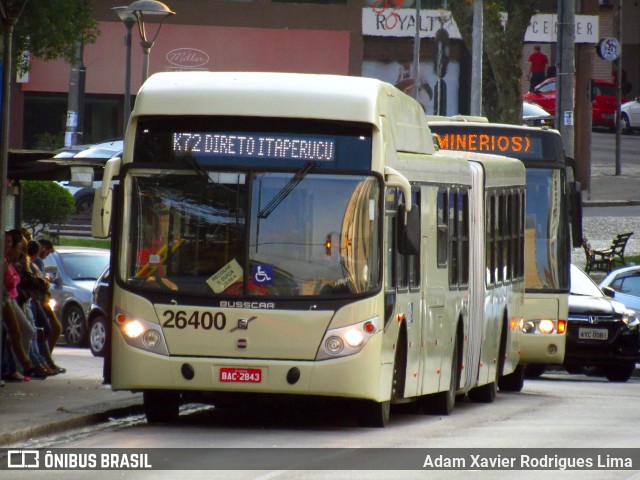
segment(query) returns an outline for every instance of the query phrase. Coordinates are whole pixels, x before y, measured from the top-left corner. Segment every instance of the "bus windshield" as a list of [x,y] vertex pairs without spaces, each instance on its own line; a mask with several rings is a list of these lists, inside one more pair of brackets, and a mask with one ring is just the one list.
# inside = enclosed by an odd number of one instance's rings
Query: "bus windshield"
[[569,259],[567,248],[569,240],[566,226],[569,221],[567,213],[568,206],[564,189],[565,182],[564,171],[560,169],[538,168],[528,168],[526,172],[527,183],[526,194],[525,269],[525,289],[530,290],[569,290]]
[[376,213],[381,199],[379,178],[369,175],[345,175],[312,173],[254,172],[242,171],[206,172],[205,176],[187,172],[156,173],[146,170],[129,176],[128,186],[131,209],[129,229],[129,250],[124,280],[129,285],[144,289],[168,289],[186,295],[205,297],[271,296],[286,297],[329,296],[362,294],[378,289],[380,280],[380,218]]

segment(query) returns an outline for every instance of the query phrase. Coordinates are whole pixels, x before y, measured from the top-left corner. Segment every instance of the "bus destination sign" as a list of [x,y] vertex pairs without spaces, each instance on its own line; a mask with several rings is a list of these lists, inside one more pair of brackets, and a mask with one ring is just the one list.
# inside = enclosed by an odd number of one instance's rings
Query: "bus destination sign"
[[335,139],[326,136],[310,135],[251,133],[194,132],[175,132],[173,136],[173,151],[178,154],[193,154],[197,156],[274,159],[312,161],[333,161],[335,157]]
[[455,133],[437,133],[440,148],[450,150],[457,150],[513,156],[517,158],[538,157],[541,155],[541,139],[525,135],[513,134],[498,134],[457,132]]

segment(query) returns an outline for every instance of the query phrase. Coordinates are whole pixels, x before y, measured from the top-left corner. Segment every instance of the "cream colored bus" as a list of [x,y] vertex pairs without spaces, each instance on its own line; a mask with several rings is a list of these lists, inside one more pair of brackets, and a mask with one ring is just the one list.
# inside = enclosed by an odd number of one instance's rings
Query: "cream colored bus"
[[453,117],[450,121],[441,116],[428,118],[431,131],[436,134],[441,148],[447,149],[506,155],[519,159],[524,163],[527,173],[527,194],[525,228],[525,302],[521,362],[526,365],[527,377],[534,377],[542,374],[547,364],[562,364],[564,360],[570,283],[571,244],[575,247],[582,246],[582,215],[579,188],[573,177],[572,165],[565,155],[559,131],[544,128],[488,123],[486,119],[474,117]]
[[525,169],[521,161],[495,156],[437,153],[419,104],[390,85],[373,79],[326,75],[190,72],[153,74],[140,89],[126,134],[123,157],[109,161],[93,209],[93,235],[106,236],[112,226],[112,327],[107,379],[115,390],[143,391],[145,413],[149,422],[175,420],[181,403],[196,399],[218,405],[249,399],[320,396],[348,403],[361,426],[385,426],[392,404],[416,402],[428,413],[450,414],[457,396],[468,394],[472,402],[492,402],[498,388],[518,391],[522,386],[519,356],[524,285],[524,245]]

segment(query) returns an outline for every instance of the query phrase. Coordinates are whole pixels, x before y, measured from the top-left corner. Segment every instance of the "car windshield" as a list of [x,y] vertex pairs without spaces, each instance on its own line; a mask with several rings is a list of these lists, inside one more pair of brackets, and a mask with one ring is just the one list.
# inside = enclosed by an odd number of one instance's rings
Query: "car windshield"
[[616,96],[617,93],[614,85],[604,84],[596,84],[594,87],[594,95]]
[[599,297],[603,297],[604,295],[592,279],[584,272],[574,265],[571,265],[571,288],[570,290],[571,294],[577,295]]
[[61,262],[66,273],[69,277],[75,280],[96,280],[106,267],[109,261],[109,257],[108,253],[102,254],[76,253],[66,253],[60,255]]

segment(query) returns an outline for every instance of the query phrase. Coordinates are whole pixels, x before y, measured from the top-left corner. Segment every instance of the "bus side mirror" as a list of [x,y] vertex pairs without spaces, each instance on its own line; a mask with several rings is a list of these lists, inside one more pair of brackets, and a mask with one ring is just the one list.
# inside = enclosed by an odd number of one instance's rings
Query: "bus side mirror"
[[91,232],[92,236],[98,238],[108,238],[110,235],[110,229],[113,198],[113,189],[109,188],[104,197],[103,194],[103,189],[98,188],[95,192],[93,206]]
[[413,205],[410,211],[406,211],[405,206],[399,205],[397,215],[397,247],[400,254],[405,255],[417,255],[420,251],[420,242],[421,238],[420,227],[420,212],[416,205]]

